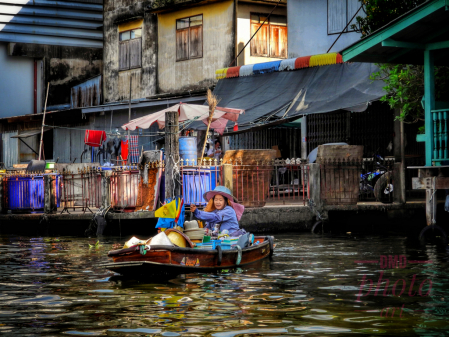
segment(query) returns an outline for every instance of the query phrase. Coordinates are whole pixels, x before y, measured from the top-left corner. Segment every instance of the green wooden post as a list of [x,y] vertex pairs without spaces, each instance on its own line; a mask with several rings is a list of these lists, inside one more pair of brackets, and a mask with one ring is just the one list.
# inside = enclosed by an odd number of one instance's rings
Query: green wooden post
[[432,166],[433,146],[434,137],[433,132],[433,125],[432,110],[434,110],[435,104],[435,97],[434,68],[434,55],[433,51],[429,50],[424,50],[424,67],[425,105],[425,131],[426,137],[425,148],[426,166]]
[[439,159],[444,158],[443,153],[443,125],[442,123],[443,121],[441,112],[438,112],[439,130],[438,134],[439,138]]
[[438,159],[438,153],[437,146],[438,138],[437,119],[437,114],[432,112],[431,113],[433,120],[433,158],[431,159]]
[[447,155],[447,111],[445,111],[443,112],[444,120],[444,153],[444,158],[448,158]]

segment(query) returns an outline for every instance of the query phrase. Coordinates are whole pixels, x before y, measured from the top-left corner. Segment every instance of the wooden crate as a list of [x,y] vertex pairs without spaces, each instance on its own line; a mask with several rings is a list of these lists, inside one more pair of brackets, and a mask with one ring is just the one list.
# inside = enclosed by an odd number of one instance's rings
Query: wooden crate
[[355,163],[352,165],[348,163],[339,164],[331,161],[326,163],[321,164],[321,198],[326,205],[353,205],[357,204],[359,196],[359,189],[361,169],[361,165]]
[[358,161],[362,161],[363,157],[363,153],[364,147],[361,145],[319,145],[318,148],[316,163],[319,164],[332,160]]
[[321,165],[321,198],[326,205],[353,205],[357,204],[359,197],[359,190],[361,170],[361,163],[363,159],[363,146],[355,145],[320,145],[318,148],[317,159],[317,163]]

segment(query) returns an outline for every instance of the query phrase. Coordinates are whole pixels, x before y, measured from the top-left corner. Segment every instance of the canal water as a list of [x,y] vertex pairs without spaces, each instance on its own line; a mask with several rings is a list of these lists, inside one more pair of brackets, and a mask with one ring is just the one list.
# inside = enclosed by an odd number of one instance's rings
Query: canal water
[[0,334],[8,336],[65,336],[69,335],[102,336],[213,336],[220,337],[249,336],[324,335],[343,336],[356,334],[410,336],[447,336],[449,329],[449,252],[447,243],[427,243],[400,236],[385,237],[375,236],[355,237],[351,234],[332,236],[316,236],[309,234],[276,235],[276,248],[274,256],[254,266],[213,274],[190,274],[167,278],[156,276],[139,280],[125,279],[99,267],[99,263],[108,262],[107,251],[121,247],[127,238],[105,238],[96,247],[93,239],[65,237],[34,237],[0,236]]

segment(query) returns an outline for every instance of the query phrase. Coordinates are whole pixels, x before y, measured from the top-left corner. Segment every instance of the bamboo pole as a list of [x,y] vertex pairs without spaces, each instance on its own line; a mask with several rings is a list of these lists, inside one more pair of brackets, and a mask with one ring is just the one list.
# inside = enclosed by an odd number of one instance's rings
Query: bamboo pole
[[44,109],[44,113],[42,123],[41,134],[39,152],[39,158],[37,159],[41,160],[42,151],[43,139],[44,128],[46,112],[47,101],[48,97],[49,89],[50,82],[48,82],[46,97]]
[[212,121],[215,108],[218,104],[218,101],[216,96],[212,93],[210,89],[208,89],[207,92],[207,101],[209,105],[209,113],[208,122],[205,139],[204,141],[202,150],[201,155],[200,163],[201,165],[203,159],[205,147],[207,142],[208,133],[210,128],[210,125]]

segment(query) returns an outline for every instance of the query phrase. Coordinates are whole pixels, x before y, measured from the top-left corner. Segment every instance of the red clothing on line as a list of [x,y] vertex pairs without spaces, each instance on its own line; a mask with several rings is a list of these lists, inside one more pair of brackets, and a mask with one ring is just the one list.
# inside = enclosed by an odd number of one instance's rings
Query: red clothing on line
[[94,147],[100,147],[107,137],[106,138],[106,133],[105,131],[95,130],[86,130],[85,133],[85,138],[84,140],[85,144]]
[[[126,161],[127,161],[128,157],[128,139],[127,141],[123,141],[122,139],[121,144],[121,155],[123,160]],[[122,162],[123,164],[126,162]]]

